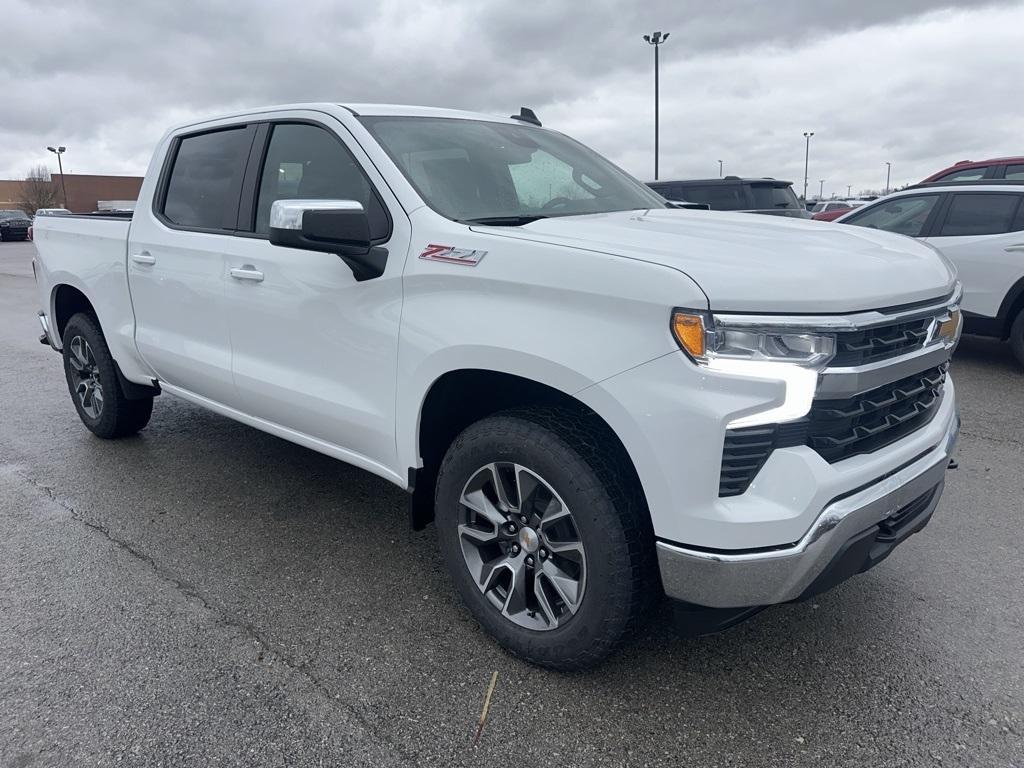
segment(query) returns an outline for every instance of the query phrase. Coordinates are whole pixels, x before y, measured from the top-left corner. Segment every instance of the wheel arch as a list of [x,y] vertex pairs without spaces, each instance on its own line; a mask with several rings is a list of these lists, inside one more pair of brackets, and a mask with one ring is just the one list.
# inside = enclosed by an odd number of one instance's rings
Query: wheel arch
[[635,466],[623,442],[607,420],[585,403],[566,390],[550,383],[499,370],[484,368],[459,368],[447,371],[434,379],[425,394],[420,405],[415,431],[416,455],[421,461],[421,467],[409,467],[409,484],[412,491],[410,521],[414,529],[421,529],[432,521],[435,487],[438,467],[452,441],[469,425],[492,414],[515,408],[552,407],[564,409],[585,418],[601,436],[608,448],[617,454],[616,459],[628,476],[628,481],[636,483],[642,494],[642,486]]
[[1006,339],[1009,334],[1012,324],[1019,313],[1024,312],[1024,277],[1021,277],[1011,286],[1003,300],[997,317],[1000,322],[1001,338]]
[[62,345],[63,334],[68,322],[73,315],[80,312],[90,315],[102,329],[97,312],[92,303],[81,289],[68,283],[59,283],[52,288],[50,303],[56,342]]

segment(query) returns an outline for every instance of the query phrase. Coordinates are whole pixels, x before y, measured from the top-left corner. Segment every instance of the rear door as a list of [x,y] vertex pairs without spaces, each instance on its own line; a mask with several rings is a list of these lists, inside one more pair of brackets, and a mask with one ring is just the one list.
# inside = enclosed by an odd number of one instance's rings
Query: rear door
[[[240,226],[247,230],[250,250],[244,258],[228,258],[227,271],[242,269],[255,273],[253,280],[236,270],[226,286],[231,327],[234,376],[243,412],[344,449],[341,458],[366,467],[366,461],[393,468],[395,459],[394,422],[398,334],[402,295],[401,275],[409,245],[409,221],[361,149],[333,117],[299,112],[293,118],[266,125],[265,147],[247,179]],[[373,242],[389,250],[386,271],[379,277],[357,283],[350,268],[335,254],[270,245],[268,237],[270,209],[275,199],[356,199],[369,214]]]
[[1007,292],[1024,274],[1024,194],[1008,192],[965,192],[953,193],[943,218],[927,241],[940,249],[957,267],[964,289],[963,309],[985,317],[996,317]]
[[135,212],[129,234],[128,279],[136,321],[135,338],[139,352],[164,383],[229,406],[236,401],[231,369],[231,344],[224,299],[227,262],[249,243],[235,236],[241,186],[256,127],[243,124],[172,137],[151,206],[144,206]]

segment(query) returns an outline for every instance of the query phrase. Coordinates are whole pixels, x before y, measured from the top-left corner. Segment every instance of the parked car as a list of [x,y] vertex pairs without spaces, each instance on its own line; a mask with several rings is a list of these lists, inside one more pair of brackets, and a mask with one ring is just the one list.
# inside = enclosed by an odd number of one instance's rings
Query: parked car
[[[592,666],[635,632],[663,593],[734,622],[767,605],[808,598],[874,565],[928,522],[938,502],[959,423],[948,361],[959,334],[959,289],[953,269],[931,247],[887,233],[758,216],[678,210],[599,155],[523,113],[511,119],[421,107],[319,104],[238,113],[172,128],[157,145],[133,216],[40,216],[36,273],[43,341],[62,354],[69,393],[84,425],[102,439],[134,434],[148,423],[156,394],[166,393],[362,468],[408,491],[413,526],[436,522],[441,557],[470,612],[504,647],[533,662],[563,670]],[[908,338],[906,327],[930,329]]]
[[28,231],[32,221],[28,215],[23,211],[19,210],[0,210],[0,240],[26,240],[28,237]]
[[851,210],[864,204],[864,201],[854,200],[856,201],[823,201],[816,204],[812,209],[812,219],[822,221],[833,221]]
[[997,158],[981,161],[961,161],[926,178],[922,183],[937,182],[962,182],[995,179],[1004,179],[1024,182],[1024,156]]
[[981,181],[955,184],[944,182],[917,185],[889,196],[841,217],[836,223],[874,228],[918,238],[940,250],[956,267],[964,287],[962,306],[967,332],[1008,340],[1018,360],[1024,365],[1024,182]]
[[686,200],[706,204],[711,210],[756,213],[797,218],[811,218],[811,214],[801,204],[792,189],[792,182],[765,178],[741,178],[737,176],[728,176],[719,179],[656,181],[647,183],[650,187],[667,199]]

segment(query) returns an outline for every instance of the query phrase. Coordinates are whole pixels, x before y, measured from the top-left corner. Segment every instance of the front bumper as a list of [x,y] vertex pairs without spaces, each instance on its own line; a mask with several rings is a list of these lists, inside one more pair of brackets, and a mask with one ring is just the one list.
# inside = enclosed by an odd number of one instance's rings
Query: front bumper
[[686,547],[658,541],[657,552],[663,585],[667,596],[694,604],[719,608],[758,606],[781,603],[815,594],[879,562],[897,545],[926,524],[937,504],[944,484],[944,477],[959,431],[959,417],[954,413],[939,444],[902,468],[857,491],[830,501],[800,540],[791,545],[744,551],[726,551]]

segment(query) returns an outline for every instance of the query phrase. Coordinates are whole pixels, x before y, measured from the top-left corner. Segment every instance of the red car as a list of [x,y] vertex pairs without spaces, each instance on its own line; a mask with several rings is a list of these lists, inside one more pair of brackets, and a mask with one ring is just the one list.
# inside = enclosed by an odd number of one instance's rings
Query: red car
[[1024,181],[1024,156],[997,158],[981,161],[961,161],[932,175],[925,179],[920,183],[939,182],[952,182],[973,181],[985,179],[1007,179]]

